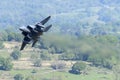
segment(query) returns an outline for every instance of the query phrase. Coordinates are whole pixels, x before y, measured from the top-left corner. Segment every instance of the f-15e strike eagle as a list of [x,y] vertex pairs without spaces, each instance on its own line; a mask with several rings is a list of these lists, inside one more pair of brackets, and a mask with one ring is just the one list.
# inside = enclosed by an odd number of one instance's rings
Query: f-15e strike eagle
[[29,25],[26,27],[22,27],[18,28],[23,32],[21,33],[25,36],[24,37],[20,50],[23,50],[27,43],[28,44],[32,42],[32,47],[33,47],[43,33],[43,32],[47,32],[52,26],[53,25],[50,25],[46,27],[43,25],[48,22],[48,20],[52,17],[50,16],[49,16],[40,22],[34,25]]

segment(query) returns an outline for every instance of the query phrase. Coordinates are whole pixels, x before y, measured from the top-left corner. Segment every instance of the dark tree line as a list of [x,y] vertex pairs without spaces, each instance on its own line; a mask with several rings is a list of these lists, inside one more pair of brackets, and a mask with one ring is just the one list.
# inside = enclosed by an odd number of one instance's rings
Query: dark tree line
[[22,40],[22,36],[20,32],[18,32],[12,28],[8,28],[0,32],[0,40],[3,41],[18,41],[18,42]]

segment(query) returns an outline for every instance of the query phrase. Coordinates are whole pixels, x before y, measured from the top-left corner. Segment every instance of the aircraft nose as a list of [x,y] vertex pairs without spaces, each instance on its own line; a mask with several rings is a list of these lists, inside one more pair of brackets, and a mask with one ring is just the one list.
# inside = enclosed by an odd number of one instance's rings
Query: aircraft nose
[[23,27],[19,27],[19,30],[23,31]]
[[31,32],[25,27],[19,27],[19,31],[20,30],[24,32]]

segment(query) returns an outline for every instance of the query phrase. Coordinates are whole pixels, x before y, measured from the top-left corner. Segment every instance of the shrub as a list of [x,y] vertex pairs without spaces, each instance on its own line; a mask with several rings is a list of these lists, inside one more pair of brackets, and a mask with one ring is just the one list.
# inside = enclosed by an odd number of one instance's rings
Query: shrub
[[62,62],[54,62],[51,66],[52,68],[56,70],[57,69],[64,69],[66,66],[66,64]]
[[7,71],[12,69],[13,65],[11,62],[10,58],[5,58],[1,57],[0,60],[0,69],[2,70],[6,70]]
[[42,53],[40,54],[40,58],[43,60],[51,60],[51,58],[48,52],[44,53]]
[[1,40],[0,43],[0,49],[4,48],[3,42]]
[[18,50],[14,50],[11,54],[10,56],[15,60],[18,60],[21,56],[21,52]]
[[37,80],[37,78],[33,75],[26,77],[25,80]]
[[24,78],[22,74],[17,74],[14,76],[14,80],[23,80]]
[[34,66],[36,67],[40,67],[41,65],[41,59],[35,59],[33,62]]
[[80,74],[82,70],[84,70],[86,68],[86,64],[82,62],[76,62],[74,65],[73,63],[72,70],[68,71],[71,73],[76,74]]

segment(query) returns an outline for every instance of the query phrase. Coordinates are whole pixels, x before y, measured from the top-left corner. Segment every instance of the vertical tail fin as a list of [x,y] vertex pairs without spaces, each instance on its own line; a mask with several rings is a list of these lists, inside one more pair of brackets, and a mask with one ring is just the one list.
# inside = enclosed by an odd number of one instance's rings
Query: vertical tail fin
[[48,22],[48,21],[51,17],[52,16],[48,16],[48,17],[41,21],[40,23],[43,25]]

